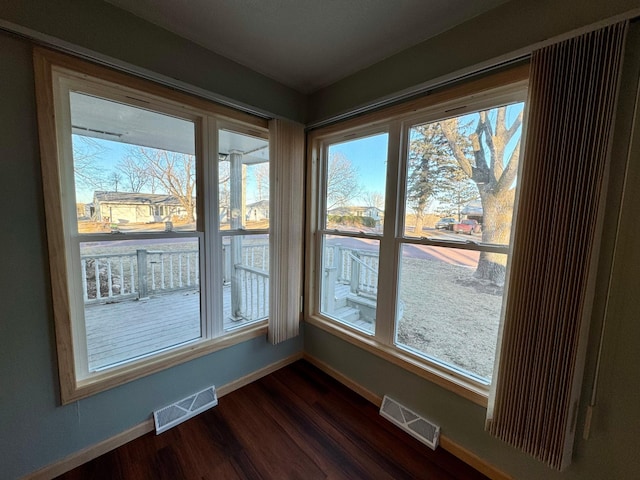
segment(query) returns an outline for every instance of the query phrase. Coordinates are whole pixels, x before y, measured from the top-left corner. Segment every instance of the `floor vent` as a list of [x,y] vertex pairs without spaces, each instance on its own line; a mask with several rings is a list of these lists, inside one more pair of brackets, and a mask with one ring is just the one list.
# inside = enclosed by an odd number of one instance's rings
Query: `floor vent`
[[160,409],[153,412],[156,434],[159,434],[218,404],[215,386],[211,386],[197,393],[166,407]]
[[438,445],[440,429],[440,427],[429,421],[385,395],[380,410],[381,415],[424,444],[435,450]]

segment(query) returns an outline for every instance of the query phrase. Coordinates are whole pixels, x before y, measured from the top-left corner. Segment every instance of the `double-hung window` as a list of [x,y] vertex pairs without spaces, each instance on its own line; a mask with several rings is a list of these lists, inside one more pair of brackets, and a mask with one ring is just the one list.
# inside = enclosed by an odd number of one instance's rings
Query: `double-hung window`
[[269,143],[267,121],[166,89],[154,84],[51,52],[37,51],[37,86],[43,171],[62,397],[64,403],[253,336],[266,333],[269,310]]
[[484,404],[492,376],[503,302],[506,294],[512,225],[516,209],[519,164],[526,89],[526,73],[518,73],[502,85],[484,81],[469,86],[443,91],[408,106],[396,107],[314,131],[310,135],[312,197],[307,278],[309,283],[308,320],[313,324],[462,393]]

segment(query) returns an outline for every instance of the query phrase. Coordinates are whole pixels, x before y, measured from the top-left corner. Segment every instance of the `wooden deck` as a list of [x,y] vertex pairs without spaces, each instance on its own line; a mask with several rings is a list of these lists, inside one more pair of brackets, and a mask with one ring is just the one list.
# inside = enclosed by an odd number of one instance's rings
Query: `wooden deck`
[[[149,298],[144,300],[132,300],[109,304],[97,304],[87,305],[85,309],[85,318],[89,364],[89,369],[93,371],[182,344],[200,338],[200,298],[196,291],[179,291]],[[223,292],[225,310],[223,328],[227,331],[252,322],[244,320],[234,321],[230,319],[230,287],[224,287]]]
[[[183,290],[151,297],[143,300],[131,300],[107,304],[88,304],[85,308],[85,317],[89,370],[94,371],[196,340],[201,337],[200,324],[200,303],[197,291],[187,291]],[[356,309],[342,305],[349,292],[349,285],[337,285],[336,295],[342,300],[341,307],[329,315],[335,319],[369,332],[373,331],[374,325],[360,318]],[[228,331],[254,322],[247,320],[231,320],[231,297],[230,286],[223,287],[223,330]]]

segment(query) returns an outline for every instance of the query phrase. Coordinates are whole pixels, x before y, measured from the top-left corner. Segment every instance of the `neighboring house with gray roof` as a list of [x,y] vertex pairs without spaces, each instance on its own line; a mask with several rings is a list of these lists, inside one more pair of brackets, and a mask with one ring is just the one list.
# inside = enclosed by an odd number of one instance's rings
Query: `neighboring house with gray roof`
[[146,223],[170,221],[175,217],[187,217],[187,212],[177,197],[165,194],[95,191],[94,195],[91,215],[94,221],[116,223]]

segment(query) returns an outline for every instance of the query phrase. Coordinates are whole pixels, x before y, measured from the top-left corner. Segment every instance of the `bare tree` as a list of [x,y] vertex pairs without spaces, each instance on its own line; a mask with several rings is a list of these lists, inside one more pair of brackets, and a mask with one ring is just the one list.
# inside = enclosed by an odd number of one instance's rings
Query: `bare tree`
[[326,183],[327,187],[327,211],[338,206],[346,206],[353,199],[359,196],[361,191],[357,170],[353,165],[344,155],[337,153],[330,156],[327,167],[327,179]]
[[257,200],[259,201],[269,198],[269,163],[263,163],[258,165],[253,166],[254,176],[255,174]]
[[119,172],[124,176],[125,190],[130,192],[139,193],[146,185],[151,183],[149,175],[143,165],[130,156],[127,156],[119,161],[117,168]]
[[[453,155],[466,176],[475,182],[478,188],[483,210],[483,228],[482,239],[484,243],[508,244],[510,234],[511,218],[515,193],[515,183],[520,153],[520,127],[522,123],[522,112],[507,126],[507,107],[501,107],[494,110],[479,112],[475,129],[469,133],[459,123],[459,118],[454,118],[440,122],[441,127]],[[506,255],[482,252],[476,273],[477,277],[489,280],[499,285],[504,284],[506,269]],[[513,139],[517,139],[513,148],[506,148]],[[470,149],[464,148],[470,141]]]
[[225,158],[220,158],[218,164],[219,200],[219,213],[226,215],[228,222],[231,218],[230,211],[230,162]]
[[194,156],[187,154],[141,147],[137,147],[130,151],[131,155],[144,169],[151,179],[156,180],[163,191],[177,198],[181,205],[187,213],[187,222],[195,221],[196,166]]
[[107,170],[100,164],[100,157],[105,153],[105,149],[93,139],[89,137],[78,135],[73,135],[73,157],[74,173],[76,188],[103,189],[106,181]]
[[118,192],[119,185],[121,184],[122,180],[122,174],[117,171],[113,171],[108,175],[108,179],[111,185],[112,185],[113,191]]
[[371,191],[364,191],[361,197],[366,207],[373,208],[384,209],[385,198],[383,193],[379,192]]

